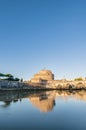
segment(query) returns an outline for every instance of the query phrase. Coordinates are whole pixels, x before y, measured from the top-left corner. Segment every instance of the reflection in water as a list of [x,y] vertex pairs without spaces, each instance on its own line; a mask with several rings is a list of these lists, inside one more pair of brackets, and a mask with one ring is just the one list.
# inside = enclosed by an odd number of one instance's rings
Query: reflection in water
[[4,108],[5,108],[9,107],[11,102],[9,101],[4,101],[4,104],[0,105]]
[[22,98],[28,98],[32,104],[34,106],[40,110],[42,112],[46,112],[50,111],[54,108],[55,104],[55,101],[56,97],[58,101],[59,98],[57,97],[64,97],[62,98],[67,100],[69,97],[70,96],[71,96],[76,99],[79,100],[81,100],[86,101],[86,91],[71,91],[73,92],[65,91],[47,91],[43,92],[45,91],[41,92],[14,92],[10,91],[12,92],[0,92],[0,101],[2,101],[5,103],[2,105],[0,105],[1,106],[5,108],[6,107],[10,106],[12,101],[14,103],[20,100],[21,102],[22,100]]
[[[0,92],[0,130],[23,130],[21,129],[28,130],[34,130],[38,129],[49,130],[86,130],[86,91],[71,91],[73,92],[65,91],[56,91],[52,90],[54,91],[44,91],[38,92],[40,91],[34,92],[36,91],[21,92],[17,91],[13,92]],[[66,103],[65,101],[66,99]]]
[[35,96],[37,95],[33,96],[30,96],[29,98],[32,104],[39,109],[41,110],[39,111],[46,112],[51,111],[53,108],[55,104],[55,100],[52,96],[52,98],[48,98],[50,97],[46,95],[45,97],[45,94],[43,95]]
[[6,91],[2,92],[1,90],[0,95],[0,101],[3,101],[5,103],[1,105],[0,106],[5,108],[6,107],[10,106],[12,102],[14,103],[20,100],[21,102],[22,98],[26,97],[29,93],[30,92],[25,92],[11,91]]
[[61,98],[68,100],[69,96],[71,96],[76,99],[79,100],[81,100],[86,101],[86,91],[75,91],[71,92],[67,91],[48,91],[42,94],[33,94],[28,97],[33,105],[38,108],[41,112],[46,112],[50,111],[54,108],[55,104],[55,101],[56,97],[58,101],[59,97],[63,97]]

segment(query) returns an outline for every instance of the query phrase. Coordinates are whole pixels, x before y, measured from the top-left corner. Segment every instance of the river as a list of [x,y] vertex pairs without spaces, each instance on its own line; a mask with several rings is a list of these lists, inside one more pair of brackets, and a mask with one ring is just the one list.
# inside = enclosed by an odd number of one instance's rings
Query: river
[[41,92],[0,92],[0,130],[86,130],[86,91],[71,91],[73,92],[65,91],[45,91]]

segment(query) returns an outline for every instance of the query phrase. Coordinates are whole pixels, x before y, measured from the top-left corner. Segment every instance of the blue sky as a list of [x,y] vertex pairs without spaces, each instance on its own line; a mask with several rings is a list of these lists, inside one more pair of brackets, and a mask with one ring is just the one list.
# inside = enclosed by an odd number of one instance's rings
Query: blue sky
[[33,75],[35,73],[44,68],[52,70],[55,75],[55,79],[67,78],[69,79],[81,76],[86,78],[86,0],[0,0],[0,62],[0,72],[5,73],[10,73],[17,77],[22,78],[26,80],[30,79]]

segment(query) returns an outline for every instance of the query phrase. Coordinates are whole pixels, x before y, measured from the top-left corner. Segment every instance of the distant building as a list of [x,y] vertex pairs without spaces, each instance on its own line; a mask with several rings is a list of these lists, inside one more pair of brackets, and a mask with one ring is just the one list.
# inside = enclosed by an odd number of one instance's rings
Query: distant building
[[46,84],[48,80],[49,81],[55,80],[54,79],[54,75],[50,70],[46,70],[44,69],[40,71],[38,72],[40,73],[35,74],[33,78],[32,77],[31,82],[35,83],[39,83]]

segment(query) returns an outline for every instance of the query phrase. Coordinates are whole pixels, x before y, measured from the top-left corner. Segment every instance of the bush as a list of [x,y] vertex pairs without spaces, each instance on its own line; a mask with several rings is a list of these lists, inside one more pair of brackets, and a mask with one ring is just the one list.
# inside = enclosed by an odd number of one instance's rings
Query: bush
[[77,78],[75,78],[74,81],[82,81],[84,79],[81,77]]

